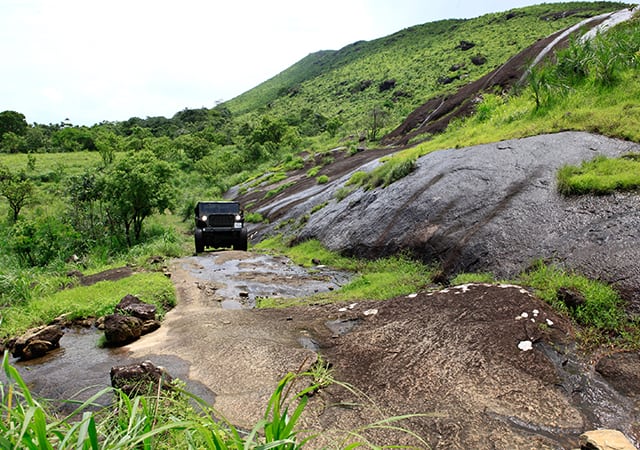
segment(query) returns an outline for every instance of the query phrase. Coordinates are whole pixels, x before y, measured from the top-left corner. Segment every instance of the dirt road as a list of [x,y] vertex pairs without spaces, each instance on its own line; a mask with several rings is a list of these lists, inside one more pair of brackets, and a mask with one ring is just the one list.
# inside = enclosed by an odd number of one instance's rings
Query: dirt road
[[214,392],[216,408],[232,421],[242,427],[251,427],[262,417],[269,398],[278,382],[286,374],[312,365],[316,361],[315,340],[309,324],[297,320],[286,310],[269,310],[251,309],[257,298],[266,297],[273,299],[302,296],[337,288],[341,278],[338,274],[320,269],[311,275],[286,259],[236,251],[216,252],[176,261],[171,268],[172,278],[178,291],[178,305],[168,313],[160,329],[129,346],[131,358],[153,360],[156,355],[167,355],[180,358],[190,364],[189,377],[205,385]]

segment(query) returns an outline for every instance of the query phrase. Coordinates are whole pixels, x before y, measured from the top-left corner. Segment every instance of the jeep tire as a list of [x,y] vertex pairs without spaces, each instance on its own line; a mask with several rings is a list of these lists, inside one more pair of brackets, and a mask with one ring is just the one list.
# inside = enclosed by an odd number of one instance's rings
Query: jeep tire
[[248,247],[248,241],[247,232],[244,228],[241,232],[240,236],[233,246],[234,250],[236,250],[247,251]]
[[195,237],[195,249],[196,253],[200,253],[204,251],[204,244],[203,233],[201,229],[196,228],[194,235]]

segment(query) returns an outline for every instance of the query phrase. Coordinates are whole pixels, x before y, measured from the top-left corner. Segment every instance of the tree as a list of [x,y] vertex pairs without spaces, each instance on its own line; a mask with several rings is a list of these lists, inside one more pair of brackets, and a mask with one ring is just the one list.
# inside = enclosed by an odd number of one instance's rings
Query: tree
[[12,132],[19,136],[24,135],[28,127],[25,116],[23,114],[13,111],[8,110],[6,111],[0,112],[0,138],[7,132]]
[[9,171],[8,167],[0,165],[0,195],[6,198],[9,204],[11,211],[10,219],[15,223],[18,219],[20,211],[31,198],[34,190],[33,185],[29,179],[22,175],[17,175]]
[[57,150],[63,152],[73,152],[85,150],[94,151],[97,149],[94,140],[92,132],[86,128],[82,127],[65,127],[53,133],[51,140],[54,147],[57,147]]
[[374,107],[371,111],[369,115],[369,140],[374,142],[377,138],[377,135],[381,128],[382,128],[386,125],[389,116],[388,112],[383,109],[378,107]]
[[27,151],[27,142],[24,136],[19,135],[11,131],[6,131],[2,136],[0,140],[0,146],[4,152],[9,153],[21,153]]
[[114,222],[124,228],[125,237],[129,246],[132,244],[131,230],[135,240],[139,242],[144,220],[155,212],[162,212],[171,205],[174,195],[174,188],[171,183],[173,172],[172,166],[168,163],[159,159],[150,150],[141,150],[136,152],[132,152],[113,165],[105,175],[102,181],[102,190],[107,210]]
[[193,162],[197,162],[210,153],[212,145],[207,140],[199,136],[191,134],[187,134],[177,137],[174,142],[177,148],[183,151],[186,156]]
[[116,135],[113,131],[107,130],[102,130],[97,133],[95,140],[95,145],[102,158],[104,166],[108,166],[114,161],[116,152],[123,151],[126,145],[123,137]]

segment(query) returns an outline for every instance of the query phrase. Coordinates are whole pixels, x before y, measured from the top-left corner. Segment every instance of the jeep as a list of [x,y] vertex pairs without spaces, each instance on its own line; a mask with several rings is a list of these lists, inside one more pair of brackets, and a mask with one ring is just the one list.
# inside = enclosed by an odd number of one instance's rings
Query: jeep
[[194,232],[196,253],[204,252],[205,247],[211,247],[216,248],[232,246],[234,250],[247,250],[248,246],[247,230],[244,225],[244,215],[239,203],[235,202],[221,201],[206,201],[202,202],[198,202],[195,208],[195,230]]

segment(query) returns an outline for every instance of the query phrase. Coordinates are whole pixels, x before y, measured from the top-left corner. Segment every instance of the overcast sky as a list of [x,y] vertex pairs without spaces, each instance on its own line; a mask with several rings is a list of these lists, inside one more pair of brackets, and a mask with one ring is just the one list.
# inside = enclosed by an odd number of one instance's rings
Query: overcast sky
[[185,108],[213,107],[217,101],[229,100],[270,78],[311,53],[320,50],[337,50],[355,41],[376,39],[410,26],[447,18],[466,18],[544,2],[520,0],[328,0],[312,2],[289,0],[246,0],[242,1],[196,0],[55,0],[0,0],[0,111],[13,110],[25,114],[28,123],[58,123],[68,119],[75,125],[90,125],[104,121],[121,121],[131,117],[170,116]]

